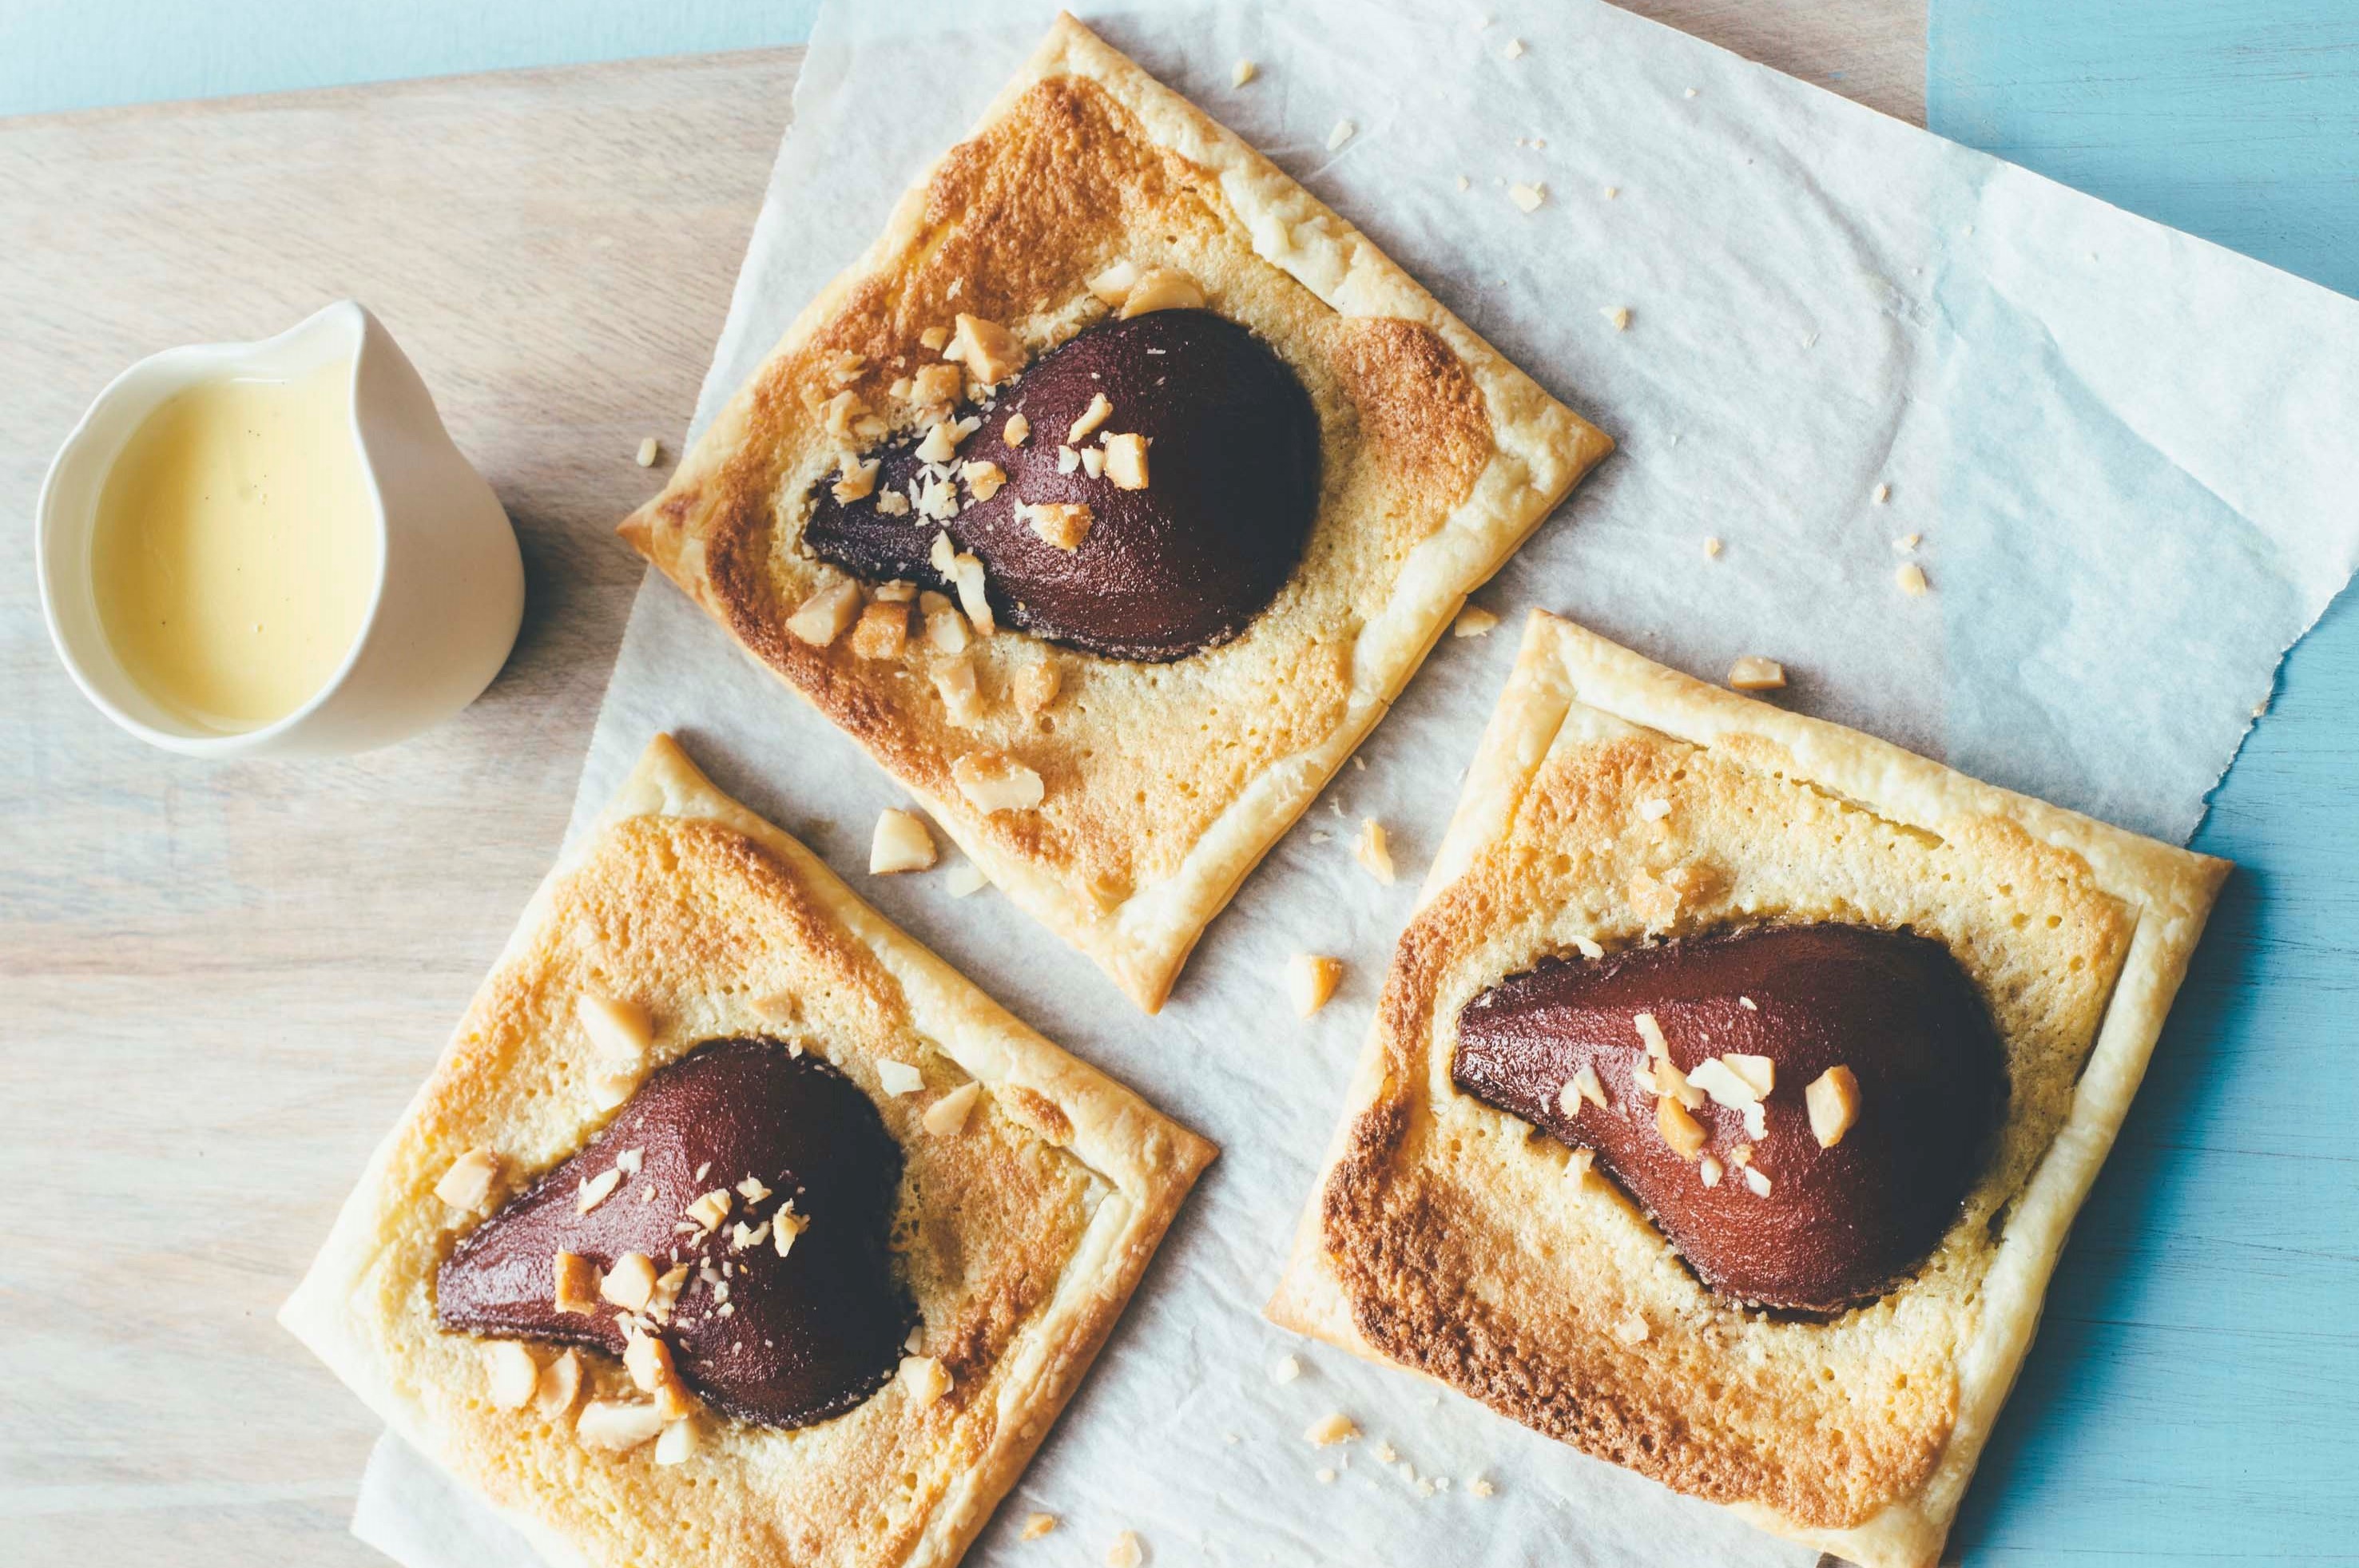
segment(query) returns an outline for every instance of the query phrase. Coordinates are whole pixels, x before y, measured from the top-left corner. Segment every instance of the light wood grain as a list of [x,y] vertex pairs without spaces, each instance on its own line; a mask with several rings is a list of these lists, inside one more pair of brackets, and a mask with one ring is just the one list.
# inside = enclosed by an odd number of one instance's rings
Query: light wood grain
[[[783,125],[799,50],[520,73],[0,123],[0,511],[19,524],[0,533],[0,1561],[231,1564],[374,1562],[344,1531],[374,1422],[270,1321],[372,1147],[407,1100],[555,849],[639,567],[609,531],[657,483],[631,461],[643,435],[675,436],[688,419]],[[500,492],[524,539],[530,602],[516,655],[484,700],[442,729],[395,749],[338,763],[199,765],[143,748],[87,708],[50,654],[35,598],[28,524],[46,460],[92,394],[131,359],[180,342],[265,335],[346,294],[376,310],[433,386],[452,434]],[[1639,8],[1910,117],[1921,112],[1922,10],[1911,0],[1780,7],[1650,0]]]

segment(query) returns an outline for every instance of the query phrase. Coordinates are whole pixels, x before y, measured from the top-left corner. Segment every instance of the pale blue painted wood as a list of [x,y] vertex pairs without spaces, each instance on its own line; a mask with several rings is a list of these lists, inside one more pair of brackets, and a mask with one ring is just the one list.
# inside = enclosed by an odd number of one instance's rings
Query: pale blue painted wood
[[0,114],[277,91],[503,69],[777,46],[806,39],[819,0],[0,0]]
[[[2219,790],[2195,846],[2239,862],[2155,1064],[2058,1274],[2041,1335],[1970,1497],[1954,1543],[1973,1568],[2052,1563],[2359,1563],[2359,604],[2347,593],[2288,659],[2276,702]],[[2359,293],[2359,5],[2332,0],[1933,0],[1930,16],[1929,121],[1937,131],[2345,291]]]

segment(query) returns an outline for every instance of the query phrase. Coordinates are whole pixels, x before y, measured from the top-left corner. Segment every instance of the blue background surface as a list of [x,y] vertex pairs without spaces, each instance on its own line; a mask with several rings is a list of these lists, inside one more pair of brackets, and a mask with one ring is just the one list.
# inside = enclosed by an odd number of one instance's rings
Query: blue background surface
[[[2359,1563],[2359,611],[2346,593],[2287,661],[2276,702],[2219,791],[2195,846],[2239,863],[2116,1153],[2081,1219],[2020,1388],[2002,1422],[1953,1541],[1972,1564]],[[1929,34],[1929,121],[1935,130],[2349,293],[2359,294],[2359,2],[2333,0],[1932,0]],[[0,114],[785,43],[803,37],[817,0],[422,0],[343,7],[329,17],[305,0],[0,0]]]

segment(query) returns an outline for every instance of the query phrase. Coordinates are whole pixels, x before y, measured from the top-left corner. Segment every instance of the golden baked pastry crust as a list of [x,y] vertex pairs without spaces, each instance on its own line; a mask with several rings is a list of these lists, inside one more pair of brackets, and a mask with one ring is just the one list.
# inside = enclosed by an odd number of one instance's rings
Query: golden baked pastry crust
[[[1066,16],[976,128],[904,197],[877,243],[805,309],[769,360],[723,410],[662,492],[621,526],[628,540],[912,791],[995,885],[1098,963],[1146,1010],[1157,1009],[1205,924],[1379,718],[1471,591],[1489,577],[1612,443],[1516,370],[1352,228],[1251,148]],[[1106,314],[1085,282],[1115,261],[1182,269],[1202,285],[1212,309],[1249,327],[1293,369],[1313,398],[1323,442],[1321,501],[1301,566],[1268,608],[1235,640],[1173,663],[1148,666],[1097,658],[1004,629],[972,650],[986,712],[954,725],[929,678],[941,658],[917,637],[898,659],[864,660],[841,638],[822,648],[795,639],[783,625],[805,598],[843,575],[800,548],[810,486],[834,470],[842,446],[812,405],[844,389],[903,430],[916,417],[892,383],[940,356],[919,339],[962,310],[1006,324],[1035,355]],[[1047,796],[1038,810],[979,813],[952,784],[951,764],[974,751],[1005,752],[1040,774]],[[1027,717],[1006,695],[1015,671],[1042,659],[1059,670],[1061,693],[1046,713]]]
[[[1563,620],[1536,612],[1412,922],[1401,940],[1345,1116],[1270,1315],[1283,1324],[1444,1380],[1531,1427],[1869,1568],[1931,1565],[2028,1343],[2065,1229],[2113,1141],[2227,866],[1984,784],[1855,732],[1789,713],[1668,670]],[[1480,991],[1549,955],[1777,920],[1834,920],[1928,934],[1947,943],[1985,997],[2005,1044],[2013,1092],[1993,1163],[1940,1248],[1908,1280],[1875,1303],[1822,1322],[1740,1310],[1704,1289],[1630,1201],[1598,1176],[1568,1180],[1567,1148],[1457,1089],[1450,1077],[1459,1009]]]
[[[281,1319],[408,1441],[499,1508],[553,1562],[758,1565],[954,1563],[1013,1483],[1095,1354],[1212,1147],[1022,1025],[863,902],[803,847],[711,786],[668,737],[658,736],[601,822],[543,884],[426,1085],[376,1155]],[[868,1091],[906,1156],[894,1247],[897,1269],[924,1317],[924,1349],[951,1373],[951,1391],[920,1410],[897,1380],[845,1416],[792,1432],[699,1417],[702,1446],[685,1465],[657,1466],[647,1447],[617,1455],[583,1448],[562,1419],[492,1408],[481,1340],[436,1326],[435,1270],[474,1219],[438,1201],[434,1186],[455,1158],[478,1146],[499,1152],[508,1192],[572,1154],[605,1123],[590,1086],[593,1056],[572,1011],[585,989],[637,1001],[658,1020],[647,1071],[711,1039],[752,1033],[802,1041]],[[971,1080],[984,1094],[955,1137],[924,1130],[925,1107]],[[587,1397],[631,1397],[618,1360],[587,1351]],[[876,1063],[886,1056],[919,1067],[926,1086],[906,1096],[883,1092]],[[777,1023],[777,996],[797,999],[795,1020]]]

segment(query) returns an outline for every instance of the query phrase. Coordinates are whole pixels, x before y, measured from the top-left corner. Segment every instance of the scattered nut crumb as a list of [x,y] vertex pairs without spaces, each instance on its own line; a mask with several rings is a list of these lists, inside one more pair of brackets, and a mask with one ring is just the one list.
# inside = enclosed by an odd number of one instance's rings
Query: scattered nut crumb
[[880,1058],[876,1064],[880,1085],[888,1095],[901,1097],[919,1091],[923,1086],[922,1073],[914,1065],[889,1058]]
[[1020,1539],[1026,1541],[1039,1540],[1051,1533],[1060,1526],[1058,1516],[1037,1510],[1027,1517],[1019,1532]]
[[1812,1134],[1821,1148],[1833,1148],[1857,1121],[1860,1106],[1860,1089],[1856,1076],[1847,1065],[1839,1064],[1826,1070],[1806,1089],[1806,1104]]
[[1349,1417],[1340,1412],[1335,1412],[1315,1421],[1304,1432],[1305,1440],[1316,1447],[1323,1448],[1355,1439],[1360,1435],[1358,1427]]
[[495,1409],[517,1410],[532,1401],[538,1387],[542,1368],[529,1348],[518,1342],[502,1339],[486,1346],[485,1367],[488,1397]]
[[606,1301],[628,1312],[639,1312],[647,1306],[652,1296],[657,1276],[651,1260],[642,1253],[627,1252],[618,1258],[599,1282],[599,1295]]
[[1200,285],[1185,272],[1171,268],[1154,268],[1139,276],[1122,301],[1119,313],[1122,320],[1165,310],[1202,308],[1207,299]]
[[1723,1176],[1723,1169],[1719,1160],[1705,1154],[1699,1162],[1699,1178],[1702,1186],[1708,1189],[1716,1187]]
[[585,1258],[561,1250],[553,1256],[552,1268],[554,1284],[553,1305],[560,1313],[586,1314],[593,1312],[600,1290],[597,1269]]
[[1241,88],[1255,80],[1259,71],[1256,63],[1250,60],[1241,59],[1234,65],[1232,75],[1233,86]]
[[569,1347],[561,1352],[541,1369],[533,1401],[535,1410],[544,1414],[561,1417],[571,1412],[580,1395],[582,1378],[582,1363],[578,1351]]
[[1087,288],[1101,302],[1111,308],[1121,308],[1140,278],[1136,267],[1127,260],[1119,260],[1088,280]]
[[981,1084],[971,1081],[951,1091],[927,1108],[921,1118],[922,1124],[929,1133],[941,1137],[953,1137],[961,1133],[981,1094]]
[[683,1417],[668,1424],[658,1439],[653,1457],[658,1465],[674,1465],[683,1463],[694,1454],[698,1446],[697,1430],[692,1419]]
[[805,600],[786,623],[786,630],[797,639],[814,647],[827,647],[848,627],[863,607],[858,583],[847,578],[832,582]]
[[715,1231],[726,1218],[732,1206],[732,1195],[724,1189],[715,1189],[701,1195],[690,1204],[684,1212],[685,1222],[696,1225],[703,1233]]
[[847,504],[867,497],[873,493],[880,467],[880,461],[876,459],[863,460],[848,452],[841,457],[838,479],[832,487],[832,494],[838,502]]
[[984,707],[973,666],[961,655],[932,670],[931,681],[945,707],[947,716],[953,724],[965,727],[977,724],[984,717]]
[[1103,437],[1104,472],[1117,489],[1142,490],[1148,487],[1147,440],[1139,433],[1114,433]]
[[867,605],[853,628],[849,645],[855,657],[869,660],[897,659],[906,648],[909,616],[908,604],[879,601]]
[[1726,681],[1733,690],[1746,691],[1784,689],[1788,682],[1782,664],[1776,660],[1757,656],[1744,656],[1734,660]]
[[1466,175],[1461,174],[1455,178],[1456,189],[1462,192],[1471,189],[1471,181]]
[[1015,508],[1017,517],[1028,524],[1035,535],[1053,548],[1070,554],[1077,550],[1095,521],[1093,508],[1085,503],[1031,503],[1017,501]]
[[1394,863],[1390,853],[1386,830],[1375,818],[1365,818],[1353,846],[1354,856],[1381,884],[1391,885],[1395,879]]
[[949,1391],[951,1386],[951,1377],[939,1358],[928,1356],[908,1356],[900,1363],[899,1377],[912,1407],[920,1410],[929,1407]]
[[1615,200],[1618,196],[1618,187],[1608,185],[1603,188],[1603,197],[1607,200]]
[[1052,704],[1061,687],[1061,676],[1058,668],[1044,659],[1016,668],[1009,676],[1009,695],[1019,710],[1028,715],[1038,713]]
[[1508,189],[1509,199],[1518,210],[1527,213],[1537,211],[1547,201],[1547,189],[1544,183],[1519,183],[1512,184]]
[[889,875],[929,869],[936,863],[937,850],[923,822],[912,813],[896,809],[881,811],[873,833],[869,867],[871,875]]
[[1486,635],[1499,625],[1500,618],[1495,613],[1478,605],[1469,604],[1462,609],[1452,624],[1452,636],[1458,637],[1479,637]]
[[954,334],[943,352],[946,360],[963,364],[975,380],[989,387],[1007,379],[1022,369],[1028,356],[1023,345],[1012,332],[996,322],[962,312],[956,315]]
[[1756,1196],[1767,1197],[1770,1195],[1772,1185],[1769,1177],[1756,1167],[1748,1164],[1744,1168],[1743,1176],[1745,1184]]
[[1626,331],[1633,314],[1628,308],[1624,306],[1601,307],[1601,313],[1617,332]]
[[1592,960],[1602,959],[1604,955],[1604,948],[1593,939],[1585,936],[1578,936],[1573,939],[1575,948],[1586,958]]
[[1695,98],[1698,94],[1698,89],[1690,87],[1684,91],[1684,97],[1690,99]]
[[1014,810],[1029,810],[1040,804],[1045,793],[1040,776],[1034,770],[997,752],[969,753],[954,759],[951,769],[954,781],[969,803],[987,814]]
[[1355,123],[1349,119],[1338,120],[1327,137],[1327,148],[1332,151],[1338,150],[1353,138],[1358,129]]
[[1113,406],[1103,392],[1093,392],[1088,407],[1071,425],[1067,439],[1069,443],[1079,443],[1103,424],[1113,412]]
[[435,1195],[449,1206],[475,1214],[487,1213],[491,1206],[490,1198],[500,1171],[500,1158],[488,1149],[479,1147],[466,1151],[451,1163],[434,1187]]
[[928,644],[939,652],[954,655],[964,652],[970,643],[969,625],[956,606],[944,595],[929,591],[920,595],[919,604]]
[[1291,1355],[1288,1355],[1276,1363],[1271,1371],[1271,1378],[1273,1382],[1283,1385],[1296,1380],[1301,1375],[1302,1367],[1299,1358]]
[[1020,412],[1010,414],[1003,429],[1003,443],[1011,448],[1020,448],[1025,444],[1030,432],[1029,419]]
[[1881,505],[1887,502],[1890,495],[1890,485],[1880,483],[1874,489],[1871,498],[1874,503]]
[[1332,1484],[1337,1478],[1337,1471],[1332,1467],[1321,1467],[1313,1473],[1315,1479],[1321,1484]]
[[658,1437],[667,1423],[653,1402],[593,1400],[584,1407],[575,1424],[576,1437],[584,1446],[600,1451],[621,1453],[635,1449]]
[[773,1247],[781,1258],[789,1255],[794,1242],[810,1225],[810,1217],[793,1212],[790,1202],[774,1213],[771,1223]]
[[1116,1536],[1105,1553],[1104,1561],[1107,1568],[1140,1568],[1145,1560],[1144,1550],[1139,1538],[1134,1531],[1125,1530]]
[[922,408],[945,408],[958,400],[963,391],[962,369],[954,364],[943,363],[920,366],[908,380],[908,399]]
[[1299,1017],[1307,1018],[1319,1011],[1332,996],[1346,967],[1339,958],[1298,953],[1288,961],[1287,982],[1289,996]]
[[1518,38],[1511,38],[1503,49],[1504,58],[1510,60],[1518,59],[1527,52],[1526,44]]
[[578,1186],[576,1203],[577,1214],[588,1214],[609,1197],[619,1184],[624,1173],[620,1169],[611,1169],[581,1182]]
[[1565,1174],[1565,1179],[1577,1188],[1583,1183],[1593,1170],[1595,1157],[1593,1149],[1579,1146],[1569,1149]]
[[986,461],[969,461],[960,464],[959,476],[969,487],[974,500],[978,502],[989,501],[1006,483],[1006,472],[996,463]]
[[1488,1498],[1495,1495],[1496,1487],[1487,1477],[1478,1475],[1468,1481],[1464,1489],[1473,1496],[1479,1498]]
[[987,885],[987,880],[981,869],[969,861],[962,860],[949,868],[946,874],[946,886],[952,897],[964,898],[980,890]]
[[1708,559],[1716,559],[1723,553],[1723,543],[1717,536],[1707,536],[1703,542],[1703,552]]
[[[1697,1160],[1706,1142],[1706,1131],[1674,1096],[1665,1095],[1657,1100],[1658,1130],[1666,1143],[1685,1160]],[[1658,1068],[1658,1081],[1661,1074]]]
[[1909,596],[1921,596],[1930,591],[1930,583],[1922,568],[1913,561],[1901,565],[1895,573],[1895,581],[1901,592]]
[[1905,555],[1911,553],[1921,544],[1922,537],[1921,533],[1911,533],[1897,538],[1893,542],[1892,547],[1895,552]]
[[1105,471],[1107,454],[1102,446],[1093,446],[1082,450],[1078,453],[1083,472],[1093,480],[1103,477]]
[[950,341],[951,328],[937,324],[924,329],[919,335],[920,343],[928,349],[938,352],[943,349]]
[[1646,1342],[1650,1335],[1650,1325],[1642,1314],[1633,1312],[1617,1320],[1613,1332],[1617,1341],[1625,1345],[1634,1345]]
[[1651,798],[1640,802],[1637,809],[1637,814],[1641,821],[1651,823],[1658,822],[1669,815],[1672,809],[1671,804],[1666,798]]
[[645,468],[651,468],[659,461],[661,451],[660,444],[657,438],[651,436],[643,439],[636,451],[636,465]]

